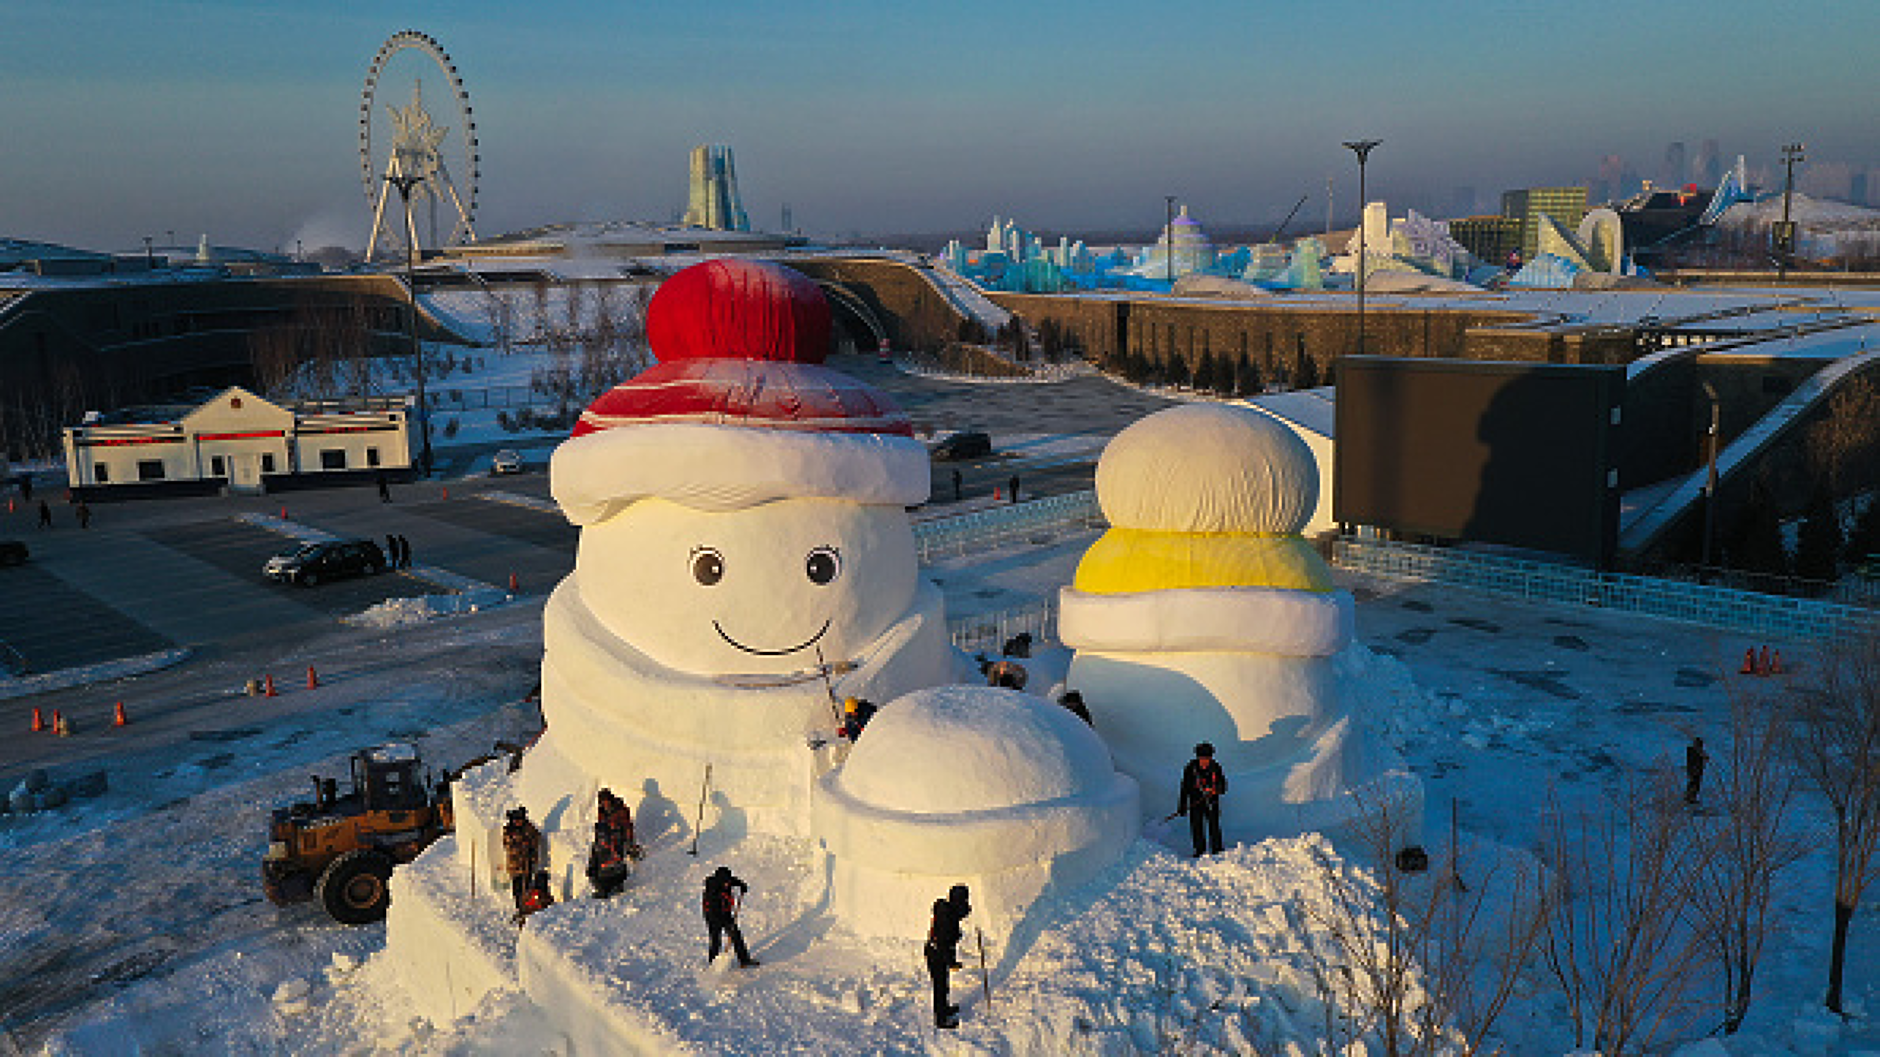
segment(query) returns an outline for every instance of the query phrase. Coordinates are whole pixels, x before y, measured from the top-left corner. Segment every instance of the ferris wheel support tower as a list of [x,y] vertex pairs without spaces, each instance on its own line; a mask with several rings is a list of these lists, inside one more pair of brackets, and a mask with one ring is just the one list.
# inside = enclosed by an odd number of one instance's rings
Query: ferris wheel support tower
[[[385,215],[390,194],[397,182],[408,181],[413,195],[429,206],[432,247],[475,242],[474,219],[481,173],[476,131],[468,94],[452,60],[433,37],[407,29],[389,37],[376,54],[366,77],[360,108],[361,176],[373,220],[366,253],[368,261],[378,257],[380,244],[399,226]],[[448,87],[456,125],[438,125],[424,106],[421,81],[414,83],[411,101],[405,107],[385,106],[388,134],[374,135],[378,86],[387,64],[399,53],[410,50],[425,56],[438,67]],[[423,245],[414,209],[397,240],[407,253]],[[439,237],[439,209],[452,218],[448,232]],[[452,170],[468,176],[460,185]],[[382,153],[375,152],[375,140],[386,147]]]

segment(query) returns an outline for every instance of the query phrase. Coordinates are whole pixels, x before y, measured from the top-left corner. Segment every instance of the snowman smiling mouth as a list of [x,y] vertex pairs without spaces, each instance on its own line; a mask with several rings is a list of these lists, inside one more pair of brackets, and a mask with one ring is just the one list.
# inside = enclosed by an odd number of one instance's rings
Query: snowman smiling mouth
[[728,634],[716,620],[712,622],[715,630],[726,642],[740,650],[754,655],[765,656],[782,656],[808,649],[819,641],[831,626],[831,619],[826,619],[820,629],[808,639],[794,647],[777,650],[759,649],[748,646],[738,641]]

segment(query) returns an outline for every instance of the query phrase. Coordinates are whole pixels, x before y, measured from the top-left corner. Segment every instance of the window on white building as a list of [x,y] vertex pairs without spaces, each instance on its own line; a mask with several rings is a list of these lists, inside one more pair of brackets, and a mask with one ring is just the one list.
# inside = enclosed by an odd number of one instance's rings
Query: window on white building
[[276,468],[274,454],[269,452],[265,452],[261,454],[261,472],[266,473],[274,473]]
[[220,455],[215,455],[211,457],[210,470],[211,475],[218,477],[226,476],[226,462],[224,456]]
[[109,483],[110,480],[108,463],[98,462],[94,464],[94,480],[100,484]]
[[369,467],[378,467],[380,464],[379,450],[375,447],[369,447],[365,449],[366,465]]
[[346,449],[323,449],[320,453],[321,469],[326,470],[346,470]]
[[137,464],[138,476],[139,481],[153,481],[165,479],[165,467],[162,460],[139,460]]

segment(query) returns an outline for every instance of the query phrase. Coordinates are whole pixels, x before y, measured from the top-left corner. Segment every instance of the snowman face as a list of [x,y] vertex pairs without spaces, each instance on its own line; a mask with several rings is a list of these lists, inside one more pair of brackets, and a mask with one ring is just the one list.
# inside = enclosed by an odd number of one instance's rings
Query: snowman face
[[825,661],[852,659],[908,611],[916,588],[916,561],[911,529],[901,508],[822,499],[790,499],[730,512],[702,512],[661,499],[645,499],[582,531],[576,564],[583,600],[608,630],[666,667],[698,674],[761,674],[799,671]]

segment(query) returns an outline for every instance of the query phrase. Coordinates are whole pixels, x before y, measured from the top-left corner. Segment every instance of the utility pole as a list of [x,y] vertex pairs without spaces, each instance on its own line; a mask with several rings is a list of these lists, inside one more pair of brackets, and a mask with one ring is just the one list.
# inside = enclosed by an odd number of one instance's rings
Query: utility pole
[[1798,142],[1789,144],[1781,148],[1785,166],[1785,185],[1783,205],[1783,218],[1775,238],[1777,258],[1778,278],[1784,278],[1796,245],[1795,226],[1791,219],[1791,212],[1794,165],[1804,160],[1804,145]]
[[422,349],[417,336],[416,319],[418,310],[415,282],[415,261],[418,250],[410,207],[410,195],[412,188],[423,180],[422,174],[402,173],[386,177],[400,193],[405,212],[407,252],[407,280],[410,302],[408,318],[408,337],[417,381],[417,416],[421,442],[419,461],[422,474],[429,478],[434,458],[430,438],[426,397],[426,375]]
[[153,237],[148,235],[143,237],[146,249],[146,264],[147,270],[154,269],[154,257],[152,247]]
[[1710,421],[1708,435],[1708,465],[1705,489],[1705,512],[1699,580],[1702,584],[1707,569],[1711,566],[1718,484],[1717,463],[1720,434],[1720,404],[1717,392],[1712,384],[1706,380],[1702,385],[1710,403]]
[[1356,283],[1358,314],[1358,334],[1357,351],[1359,355],[1365,354],[1365,311],[1366,263],[1367,253],[1364,218],[1367,200],[1366,181],[1366,165],[1369,153],[1380,144],[1381,140],[1363,140],[1347,141],[1342,144],[1354,152],[1358,161],[1360,180],[1360,213],[1358,222],[1359,250],[1356,272]]
[[1175,196],[1165,194],[1166,212],[1167,219],[1163,236],[1165,247],[1166,268],[1168,281],[1172,290],[1175,280],[1174,265],[1173,225]]

